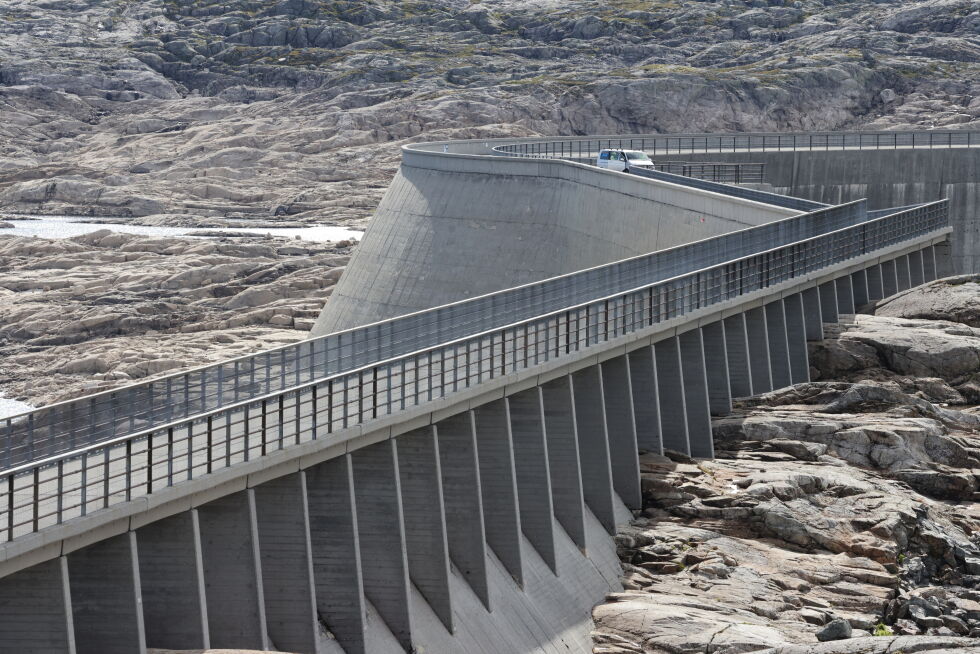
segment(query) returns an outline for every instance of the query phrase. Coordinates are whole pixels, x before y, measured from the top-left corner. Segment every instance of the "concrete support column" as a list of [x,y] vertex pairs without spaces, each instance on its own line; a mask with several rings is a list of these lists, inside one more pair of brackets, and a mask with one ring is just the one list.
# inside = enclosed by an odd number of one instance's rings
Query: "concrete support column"
[[791,375],[791,380],[793,384],[809,382],[809,372],[808,353],[806,339],[806,325],[802,294],[798,293],[783,298],[786,331]]
[[769,354],[773,388],[783,388],[790,385],[792,377],[790,370],[789,350],[787,338],[784,310],[782,300],[764,305],[769,345]]
[[934,246],[928,246],[922,250],[924,282],[929,282],[938,278],[935,251]]
[[582,550],[586,548],[584,513],[584,497],[581,472],[573,390],[570,376],[566,375],[546,383],[541,387],[544,410],[544,420],[554,513],[556,518],[574,543]]
[[198,508],[203,568],[206,591],[208,628],[212,648],[227,648],[268,649],[269,643],[266,629],[263,593],[252,516],[252,504],[248,490],[221,497]]
[[553,572],[557,573],[553,511],[553,494],[548,458],[549,453],[545,435],[545,422],[543,390],[538,387],[517,393],[507,398],[510,413],[522,532]]
[[680,334],[678,338],[680,347],[684,395],[687,414],[688,440],[690,444],[690,453],[692,457],[713,458],[713,438],[711,428],[707,378],[705,366],[704,350],[700,328]]
[[767,331],[767,323],[765,311],[762,307],[757,307],[744,312],[745,317],[749,349],[749,358],[751,369],[752,394],[758,394],[771,391],[773,387],[769,350],[769,341]]
[[687,410],[685,404],[685,396],[679,343],[676,336],[654,344],[660,410],[661,428],[664,450],[671,450],[690,455],[690,445],[688,439]]
[[634,413],[637,436],[637,444],[639,451],[662,454],[663,449],[660,431],[660,414],[654,350],[648,346],[629,353],[628,356]]
[[138,566],[138,556],[135,532],[127,532],[70,553],[67,557],[76,650],[78,654],[145,654],[146,649]]
[[701,328],[707,379],[710,411],[712,415],[725,415],[731,412],[731,393],[729,377],[727,347],[724,326],[722,321],[707,324]]
[[918,250],[908,254],[910,273],[910,278],[911,286],[915,287],[925,283],[925,279],[922,250]]
[[868,283],[865,270],[860,270],[850,274],[855,313],[861,307],[869,303]]
[[397,437],[398,468],[401,484],[407,555],[410,578],[447,629],[452,632],[454,628],[450,586],[450,569],[437,431],[436,426],[428,426]]
[[306,469],[304,473],[306,485],[316,603],[319,617],[348,654],[365,654],[365,624],[366,618],[363,594],[362,565],[357,527],[356,510],[352,470],[349,457],[341,456]]
[[437,428],[449,551],[451,560],[485,606],[490,609],[487,573],[487,559],[481,488],[474,424],[472,410],[449,417],[439,422]]
[[836,290],[838,305],[838,314],[854,314],[855,310],[855,305],[854,301],[852,284],[850,275],[846,275],[833,280],[836,286]]
[[192,509],[146,525],[136,531],[139,557],[144,619],[147,647],[165,649],[209,649],[210,640],[207,628],[207,609],[205,596],[199,528],[197,511]]
[[44,654],[72,654],[76,653],[70,590],[66,557],[58,557],[19,571],[0,580],[0,652]]
[[908,255],[901,255],[895,259],[896,266],[897,286],[899,291],[908,290],[911,286],[910,264]]
[[824,323],[838,323],[838,312],[837,285],[833,280],[819,285],[818,289],[820,301],[822,319]]
[[726,345],[727,366],[729,377],[730,395],[735,398],[752,396],[752,381],[748,339],[744,313],[740,313],[723,320],[723,328]]
[[602,525],[613,535],[616,530],[612,478],[604,404],[601,370],[599,366],[592,366],[572,374],[576,420],[578,429],[579,452],[585,502]]
[[479,407],[474,411],[486,536],[488,544],[519,585],[523,586],[523,569],[521,547],[521,536],[516,477],[514,466],[512,437],[508,404],[505,400],[498,400]]
[[630,371],[626,355],[605,361],[601,364],[606,420],[614,488],[627,507],[637,510],[642,509],[637,438]]
[[937,279],[954,275],[954,269],[952,257],[952,249],[949,240],[934,244],[933,249]]
[[317,652],[319,628],[314,591],[306,490],[303,475],[295,473],[267,481],[254,488],[255,504],[267,627],[270,639],[277,649],[298,652]]
[[897,268],[895,260],[888,260],[881,263],[883,293],[883,297],[890,297],[899,291],[898,283]]
[[823,339],[823,323],[819,290],[816,286],[804,290],[801,295],[803,304],[806,335],[807,341],[817,341]]
[[401,509],[400,484],[395,440],[389,440],[362,448],[350,454],[353,473],[361,560],[363,564],[362,573],[365,595],[377,611],[399,643],[408,651],[413,650],[408,567],[405,543],[403,515]]
[[868,286],[869,301],[876,301],[885,297],[884,288],[884,276],[881,264],[875,264],[865,270]]

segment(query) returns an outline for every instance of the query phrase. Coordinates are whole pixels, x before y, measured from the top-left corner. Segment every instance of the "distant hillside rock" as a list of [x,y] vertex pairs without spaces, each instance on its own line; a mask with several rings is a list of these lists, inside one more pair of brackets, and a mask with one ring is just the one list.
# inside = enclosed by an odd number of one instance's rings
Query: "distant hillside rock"
[[[49,178],[52,169],[159,204],[160,211],[225,216],[274,216],[281,207],[295,207],[298,219],[362,222],[371,212],[398,162],[398,143],[427,138],[674,131],[941,128],[980,128],[980,10],[974,0],[824,2],[819,0],[726,2],[495,0],[145,0],[0,0],[0,194],[16,183]],[[0,208],[36,212],[88,210],[126,214],[125,208],[44,194],[42,198],[16,191],[0,197]]]

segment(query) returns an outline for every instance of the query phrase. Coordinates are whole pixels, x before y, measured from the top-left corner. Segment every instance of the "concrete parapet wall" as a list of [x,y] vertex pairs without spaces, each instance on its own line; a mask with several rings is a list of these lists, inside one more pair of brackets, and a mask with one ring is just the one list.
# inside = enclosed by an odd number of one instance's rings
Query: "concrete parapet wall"
[[760,162],[765,164],[765,181],[776,192],[836,205],[866,197],[869,209],[873,210],[917,204],[949,198],[950,223],[954,230],[951,240],[953,269],[960,274],[980,272],[980,147],[968,148],[925,148],[823,150],[750,152],[668,155],[657,158],[695,161]]
[[569,162],[436,153],[405,149],[403,164],[383,199],[365,235],[312,333],[316,336],[677,245],[799,214],[792,210]]

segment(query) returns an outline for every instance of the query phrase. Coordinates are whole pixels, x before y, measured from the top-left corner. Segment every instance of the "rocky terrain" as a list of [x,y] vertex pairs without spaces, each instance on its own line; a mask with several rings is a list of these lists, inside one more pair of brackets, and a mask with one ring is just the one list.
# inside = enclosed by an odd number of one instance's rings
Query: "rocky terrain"
[[0,0],[0,208],[22,212],[77,213],[190,221],[230,217],[361,224],[370,215],[397,164],[399,143],[433,138],[658,131],[835,129],[928,127],[962,129],[980,127],[980,12],[974,0],[885,1],[775,0],[680,2],[669,0],[416,0]]
[[595,609],[597,653],[659,654],[760,652],[790,654],[980,651],[980,448],[980,386],[980,278],[973,276],[943,280],[900,294],[829,332],[826,340],[811,344],[811,382],[737,402],[732,415],[713,420],[717,460],[696,462],[676,453],[641,456],[645,508],[640,517],[617,536],[626,589]]
[[52,240],[20,237],[0,237],[0,394],[37,406],[179,369],[196,366],[305,338],[348,260],[350,243],[329,244],[255,237],[208,239],[146,237],[101,230],[77,238]]

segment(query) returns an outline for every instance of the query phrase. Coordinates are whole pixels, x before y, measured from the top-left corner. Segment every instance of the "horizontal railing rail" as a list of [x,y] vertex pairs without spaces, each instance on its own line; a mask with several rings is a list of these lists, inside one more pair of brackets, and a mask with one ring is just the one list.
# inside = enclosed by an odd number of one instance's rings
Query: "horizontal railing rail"
[[[0,540],[6,541],[102,509],[305,442],[328,439],[339,432],[441,398],[484,382],[553,361],[580,356],[581,351],[815,272],[899,244],[944,234],[949,222],[946,200],[808,236],[773,247],[755,246],[755,250],[577,303],[566,302],[561,308],[347,370],[213,410],[18,466],[0,474]],[[629,260],[628,266],[658,266],[660,262],[653,255]],[[769,227],[765,225],[742,233],[746,243],[755,242],[749,233]]]
[[686,176],[660,170],[652,170],[644,168],[632,168],[630,172],[640,176],[723,194],[744,199],[801,211],[814,212],[830,206],[825,204],[805,199],[782,195],[754,189],[737,187],[713,181]]
[[532,140],[495,146],[493,152],[510,155],[533,155],[550,157],[583,159],[596,156],[601,149],[622,149],[641,150],[652,156],[664,156],[678,154],[705,154],[727,152],[812,151],[817,150],[980,147],[980,132],[965,130],[918,130],[912,131],[859,132],[769,133],[694,134],[683,135],[643,135],[623,137],[573,137],[550,140]]
[[759,184],[764,182],[765,176],[765,163],[732,163],[712,162],[662,161],[653,162],[655,170],[691,178],[726,184]]
[[[74,400],[58,403],[0,421],[0,465],[2,469],[134,432],[317,379],[358,366],[487,329],[503,321],[510,322],[621,289],[657,280],[637,275],[671,276],[691,269],[857,223],[865,218],[866,210],[863,200],[792,217],[627,260],[573,273],[294,344]],[[707,186],[713,182],[693,180]]]

